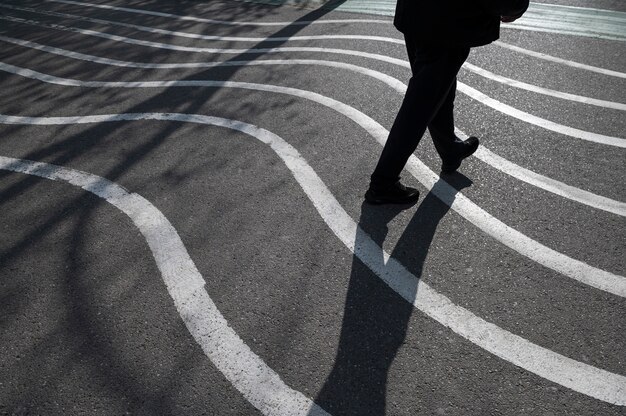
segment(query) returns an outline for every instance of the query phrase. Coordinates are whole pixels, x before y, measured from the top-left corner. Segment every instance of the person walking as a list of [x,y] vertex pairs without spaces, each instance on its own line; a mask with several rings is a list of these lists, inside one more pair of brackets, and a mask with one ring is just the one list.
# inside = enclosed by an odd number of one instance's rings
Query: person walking
[[436,149],[442,161],[441,171],[445,174],[455,172],[460,166],[462,161],[477,150],[479,143],[478,137],[471,137],[464,141],[455,135],[453,111],[456,88],[456,76],[472,47],[484,46],[498,39],[501,22],[512,22],[521,17],[528,8],[529,0],[397,0],[394,25],[404,36],[412,73],[404,99],[370,181],[364,200],[372,204],[401,204],[416,202],[420,194],[417,189],[404,186],[400,181],[400,174],[428,127]]

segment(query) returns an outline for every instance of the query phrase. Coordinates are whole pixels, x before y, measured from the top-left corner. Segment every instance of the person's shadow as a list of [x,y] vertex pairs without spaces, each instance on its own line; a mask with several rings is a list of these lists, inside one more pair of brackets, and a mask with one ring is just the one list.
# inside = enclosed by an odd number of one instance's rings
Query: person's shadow
[[[389,222],[407,207],[373,206],[363,203],[355,247],[373,247],[354,255],[338,349],[334,367],[314,402],[334,416],[347,415],[368,415],[377,416],[385,414],[388,371],[399,349],[404,342],[410,317],[414,306],[401,297],[382,281],[361,259],[367,255],[367,262],[385,270],[382,246],[387,234]],[[445,204],[431,191],[422,201],[391,254],[419,279],[439,222],[449,210],[449,206]],[[445,178],[457,191],[473,183],[463,175],[456,173]],[[418,286],[414,284],[404,288],[406,297],[415,299]],[[432,190],[443,190],[441,178]],[[450,199],[454,199],[455,191]]]

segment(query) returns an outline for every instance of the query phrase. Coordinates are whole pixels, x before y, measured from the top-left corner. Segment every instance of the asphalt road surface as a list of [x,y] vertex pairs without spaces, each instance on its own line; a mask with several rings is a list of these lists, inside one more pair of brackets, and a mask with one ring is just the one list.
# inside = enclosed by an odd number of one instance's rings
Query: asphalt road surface
[[557,5],[533,4],[534,16],[502,30],[500,42],[473,51],[459,75],[455,122],[461,134],[480,136],[482,148],[454,174],[439,176],[440,161],[427,134],[403,174],[404,182],[420,189],[420,200],[412,207],[368,206],[362,197],[410,76],[403,41],[390,22],[389,1],[365,2],[370,14],[330,7],[316,8],[231,1],[100,0],[89,2],[13,0],[0,2],[0,415],[626,415],[626,48],[626,7],[619,1],[584,2],[562,0]]

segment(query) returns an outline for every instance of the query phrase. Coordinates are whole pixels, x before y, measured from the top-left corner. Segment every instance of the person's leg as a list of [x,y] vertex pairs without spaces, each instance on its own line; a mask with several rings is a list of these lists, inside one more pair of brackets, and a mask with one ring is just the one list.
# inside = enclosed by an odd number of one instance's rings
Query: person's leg
[[428,129],[432,138],[436,149],[441,157],[444,158],[451,153],[454,144],[457,140],[454,130],[454,116],[453,112],[456,93],[456,78],[453,82],[447,95],[441,106],[433,118],[428,126]]
[[390,132],[388,139],[371,179],[370,189],[383,189],[391,186],[399,181],[400,174],[410,156],[416,148],[427,127],[447,99],[452,86],[455,82],[457,73],[469,53],[469,48],[415,48],[415,57],[412,64],[413,76],[410,81],[401,107]]
[[415,73],[415,69],[414,64],[416,59],[416,55],[417,47],[415,43],[410,36],[405,36],[405,45],[407,52],[407,53],[411,67],[412,73],[413,74]]
[[474,153],[478,147],[480,141],[475,137],[471,137],[464,141],[456,136],[454,126],[454,117],[453,112],[456,89],[456,80],[455,80],[445,100],[433,118],[428,126],[429,131],[436,149],[442,160],[442,172],[449,173],[456,171],[460,165],[463,159]]

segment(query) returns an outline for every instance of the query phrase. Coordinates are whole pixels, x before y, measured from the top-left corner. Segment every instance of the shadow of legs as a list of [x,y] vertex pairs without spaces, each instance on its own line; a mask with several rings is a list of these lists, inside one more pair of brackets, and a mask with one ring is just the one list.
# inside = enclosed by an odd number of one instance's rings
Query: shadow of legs
[[[333,415],[385,415],[387,382],[389,370],[398,351],[404,342],[410,318],[413,312],[413,305],[402,298],[389,287],[355,255],[353,260],[337,354],[333,369],[317,397],[315,402]],[[419,279],[439,222],[449,210],[449,206],[440,201],[431,191],[422,202],[407,227],[403,232],[391,255],[399,261],[414,275]],[[381,248],[387,237],[389,223],[403,209],[396,206],[374,206],[363,204],[358,226]],[[468,186],[472,182],[458,173],[450,179],[456,190]],[[368,238],[362,233],[358,233],[356,245],[363,244],[358,238]],[[377,254],[382,264],[384,251],[380,250]],[[419,390],[419,380],[415,380],[415,388]],[[439,181],[434,188],[441,186]]]

